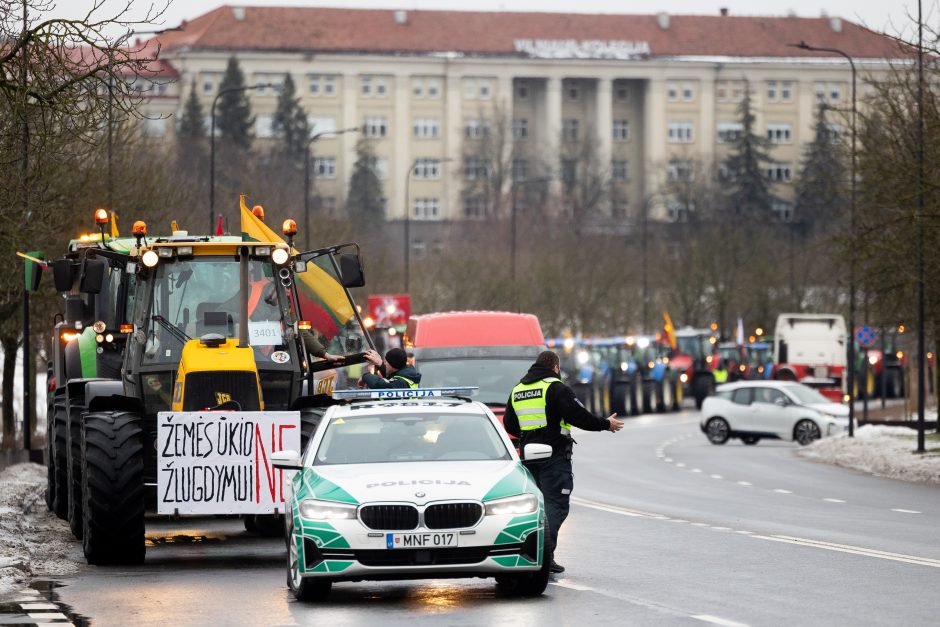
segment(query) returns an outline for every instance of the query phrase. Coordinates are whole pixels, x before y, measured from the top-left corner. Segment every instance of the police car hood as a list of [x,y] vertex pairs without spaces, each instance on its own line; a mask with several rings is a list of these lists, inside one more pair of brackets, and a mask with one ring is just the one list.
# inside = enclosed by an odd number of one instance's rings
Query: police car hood
[[432,501],[447,500],[482,500],[486,498],[495,498],[535,490],[528,475],[515,460],[459,461],[413,462],[342,465],[323,465],[314,467],[317,474],[341,488],[360,504],[377,501],[401,501],[421,504]]

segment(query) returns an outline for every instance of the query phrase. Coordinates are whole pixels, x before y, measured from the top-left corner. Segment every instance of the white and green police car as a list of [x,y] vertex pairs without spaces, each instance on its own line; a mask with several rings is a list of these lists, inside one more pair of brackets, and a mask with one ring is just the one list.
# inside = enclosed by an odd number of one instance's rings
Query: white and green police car
[[[335,581],[469,577],[495,577],[499,588],[510,595],[533,596],[542,594],[547,586],[551,558],[545,551],[546,521],[542,496],[494,414],[484,405],[462,397],[473,389],[337,391],[335,397],[358,398],[349,404],[332,406],[325,413],[302,456],[290,450],[273,454],[274,466],[293,472],[286,483],[286,535],[288,542],[288,586],[299,600],[325,600]],[[524,452],[528,461],[547,458],[552,451],[547,445],[529,444]]]

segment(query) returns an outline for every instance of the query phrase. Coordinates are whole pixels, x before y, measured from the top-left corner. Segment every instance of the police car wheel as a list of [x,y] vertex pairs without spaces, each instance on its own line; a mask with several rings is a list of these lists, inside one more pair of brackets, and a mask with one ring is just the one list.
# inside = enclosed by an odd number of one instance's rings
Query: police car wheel
[[331,592],[332,580],[323,578],[306,578],[301,576],[299,570],[299,554],[296,541],[293,541],[293,530],[291,529],[290,536],[292,540],[289,544],[287,560],[287,585],[296,599],[303,602],[320,601],[326,600]]

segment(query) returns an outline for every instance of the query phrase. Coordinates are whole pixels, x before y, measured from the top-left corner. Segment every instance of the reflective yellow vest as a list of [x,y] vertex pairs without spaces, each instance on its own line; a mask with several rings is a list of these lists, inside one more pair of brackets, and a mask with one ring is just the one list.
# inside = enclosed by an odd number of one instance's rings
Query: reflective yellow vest
[[419,387],[418,383],[414,382],[403,376],[395,374],[389,379],[398,379],[402,380],[406,382],[409,388],[413,389],[417,389]]
[[727,382],[729,374],[725,368],[720,368],[713,371],[714,380],[716,384],[724,383]]
[[[529,431],[547,427],[546,397],[548,388],[553,383],[562,381],[558,378],[551,377],[528,384],[520,383],[513,388],[511,395],[511,405],[517,417],[522,431]],[[570,436],[570,425],[562,420],[560,424],[562,434]]]

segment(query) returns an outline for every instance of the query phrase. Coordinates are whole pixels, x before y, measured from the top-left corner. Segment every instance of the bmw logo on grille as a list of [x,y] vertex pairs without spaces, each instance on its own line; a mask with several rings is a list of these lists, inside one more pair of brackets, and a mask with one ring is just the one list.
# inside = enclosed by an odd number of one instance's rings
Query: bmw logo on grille
[[422,491],[419,491],[415,493],[415,496],[418,498],[422,498],[426,496],[426,493]]

